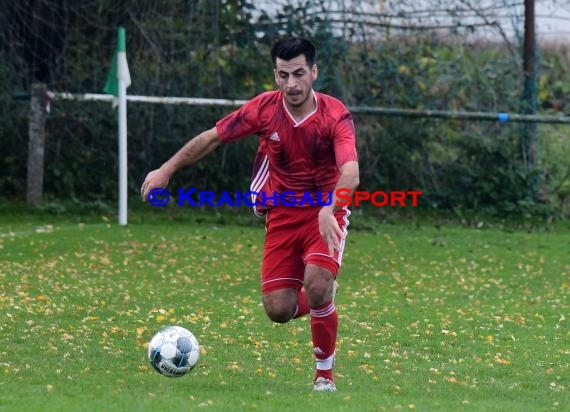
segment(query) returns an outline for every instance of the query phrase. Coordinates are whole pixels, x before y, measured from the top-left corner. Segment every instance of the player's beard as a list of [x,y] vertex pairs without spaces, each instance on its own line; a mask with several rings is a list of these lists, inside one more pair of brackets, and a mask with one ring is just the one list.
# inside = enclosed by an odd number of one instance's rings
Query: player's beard
[[291,107],[298,108],[302,107],[308,100],[310,96],[310,93],[306,92],[302,92],[297,94],[292,95],[288,94],[285,94],[286,100],[287,102]]

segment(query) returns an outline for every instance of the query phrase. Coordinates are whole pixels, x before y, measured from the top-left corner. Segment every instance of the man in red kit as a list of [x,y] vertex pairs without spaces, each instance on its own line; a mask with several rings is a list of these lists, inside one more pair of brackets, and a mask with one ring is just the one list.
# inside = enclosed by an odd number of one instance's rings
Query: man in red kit
[[[255,161],[251,190],[261,195],[254,199],[256,215],[266,215],[266,233],[261,271],[262,300],[267,315],[273,322],[282,323],[309,314],[316,369],[313,383],[315,391],[335,391],[336,387],[333,376],[338,320],[334,302],[337,275],[341,262],[347,232],[349,209],[336,206],[336,189],[343,188],[355,190],[359,183],[359,169],[355,144],[355,131],[352,115],[338,99],[312,90],[318,75],[315,46],[309,41],[301,38],[287,38],[277,42],[272,46],[271,55],[274,66],[274,75],[278,90],[262,93],[218,121],[215,126],[191,139],[171,158],[158,169],[148,174],[141,188],[141,194],[144,201],[153,188],[165,188],[176,171],[197,161],[222,144],[248,136],[259,135],[260,143]],[[332,198],[325,202],[298,202],[309,193],[315,200],[324,193],[331,193]],[[290,206],[281,203],[278,195],[287,191]]]

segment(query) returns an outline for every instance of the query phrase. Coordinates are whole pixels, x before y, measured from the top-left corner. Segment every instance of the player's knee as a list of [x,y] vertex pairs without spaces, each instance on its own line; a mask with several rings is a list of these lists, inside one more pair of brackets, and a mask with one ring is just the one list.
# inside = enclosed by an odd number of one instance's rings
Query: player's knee
[[307,299],[309,306],[313,307],[323,305],[330,302],[332,300],[332,296],[334,283],[334,277],[331,271],[333,268],[328,265],[328,261],[327,260],[307,264],[305,271],[304,286],[307,293]]
[[330,288],[324,286],[320,286],[311,289],[307,288],[307,298],[310,306],[319,306],[324,304],[330,302],[332,294]]
[[289,310],[284,310],[281,308],[276,309],[274,308],[267,308],[266,306],[266,313],[270,319],[272,321],[276,323],[286,323],[290,320],[291,320],[293,316],[293,312]]
[[328,279],[316,278],[305,282],[305,286],[307,293],[307,298],[310,306],[319,306],[328,303],[332,298],[333,284],[334,280],[330,279],[329,281]]
[[263,304],[267,315],[273,322],[280,323],[285,323],[292,319],[294,312],[296,308],[296,302],[286,299],[282,296],[271,295],[267,295],[263,297]]

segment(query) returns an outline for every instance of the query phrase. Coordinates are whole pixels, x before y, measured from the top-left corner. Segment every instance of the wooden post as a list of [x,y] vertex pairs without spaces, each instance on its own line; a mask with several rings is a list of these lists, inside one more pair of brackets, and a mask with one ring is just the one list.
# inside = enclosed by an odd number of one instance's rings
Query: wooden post
[[[525,0],[524,48],[523,61],[523,73],[524,77],[523,94],[523,109],[525,114],[535,114],[537,110],[538,92],[536,69],[536,47],[535,24],[535,0]],[[532,170],[537,164],[537,129],[536,124],[531,124],[525,126],[523,133],[523,155],[525,164],[528,170]]]
[[29,115],[29,133],[28,152],[27,175],[27,206],[34,207],[42,203],[43,197],[44,156],[45,152],[45,128],[48,98],[46,86],[43,84],[33,84],[32,87],[30,112]]

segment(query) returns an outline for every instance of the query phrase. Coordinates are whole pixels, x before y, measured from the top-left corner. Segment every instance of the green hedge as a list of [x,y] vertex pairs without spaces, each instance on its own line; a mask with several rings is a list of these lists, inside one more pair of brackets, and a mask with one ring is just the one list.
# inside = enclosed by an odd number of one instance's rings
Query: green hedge
[[[310,36],[317,44],[320,77],[315,88],[342,98],[348,105],[426,109],[520,112],[523,80],[518,45],[469,43],[456,36],[443,37],[424,33],[408,37],[389,36],[377,41],[363,40],[353,33],[342,38],[322,13],[309,13],[321,3],[309,0],[304,8],[285,7],[279,20],[271,19],[262,12],[258,18],[251,18],[256,6],[244,1],[206,2],[202,3],[174,1],[167,6],[161,2],[134,2],[128,6],[108,4],[108,8],[72,1],[65,12],[93,16],[87,21],[77,18],[64,21],[65,27],[49,26],[47,19],[41,29],[43,37],[52,39],[52,49],[40,49],[41,45],[18,32],[16,25],[33,30],[34,16],[0,27],[2,37],[13,39],[0,49],[0,83],[1,89],[0,168],[0,189],[4,198],[25,198],[28,101],[11,99],[14,92],[28,90],[33,82],[45,82],[51,91],[102,92],[113,50],[117,23],[124,24],[127,32],[127,53],[133,81],[129,94],[247,99],[274,86],[268,48],[276,37],[287,34]],[[421,208],[505,216],[512,215],[561,217],[569,214],[569,145],[564,126],[537,126],[539,160],[530,165],[523,156],[522,140],[527,130],[522,125],[471,121],[423,119],[356,115],[363,190],[423,190]],[[45,188],[47,199],[110,202],[117,198],[117,135],[116,114],[107,103],[57,101],[53,103],[47,121]],[[209,127],[231,108],[173,106],[130,103],[128,112],[129,192],[135,197],[145,174],[165,161],[190,137]],[[257,139],[253,138],[223,148],[177,176],[172,185],[201,187],[216,191],[247,188]],[[540,54],[538,93],[541,113],[553,113],[570,89],[564,50],[543,47]],[[58,2],[48,1],[55,12],[63,7]],[[15,10],[7,7],[6,16]]]

